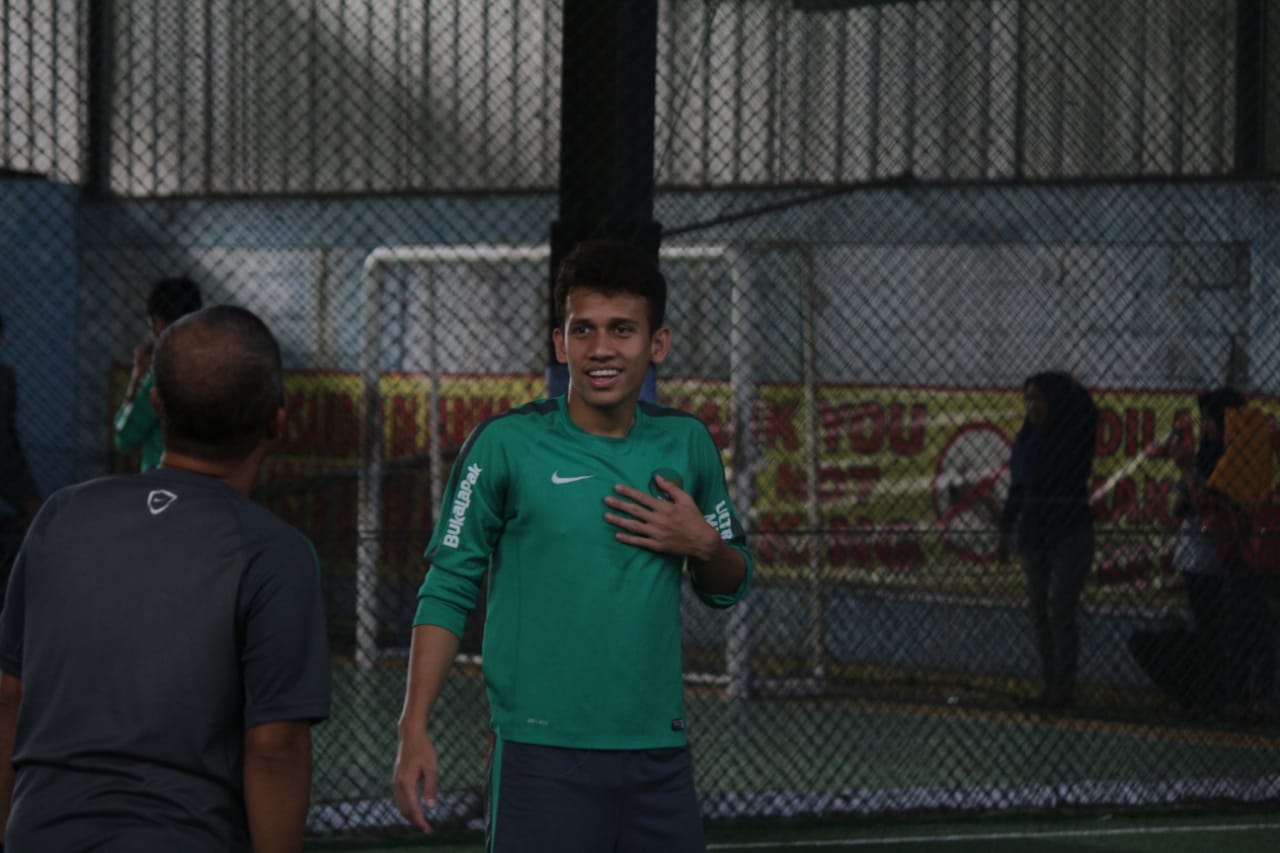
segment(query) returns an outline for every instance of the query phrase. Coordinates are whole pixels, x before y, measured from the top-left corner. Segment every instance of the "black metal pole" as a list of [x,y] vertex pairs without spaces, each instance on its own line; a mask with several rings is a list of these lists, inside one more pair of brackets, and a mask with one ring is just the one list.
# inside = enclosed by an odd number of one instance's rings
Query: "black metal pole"
[[630,241],[652,252],[656,258],[660,243],[661,228],[654,220],[655,166],[655,115],[658,11],[656,0],[625,0],[619,4],[617,19],[615,107],[613,205],[608,226],[610,236]]
[[109,186],[110,146],[110,122],[112,79],[112,53],[114,49],[114,0],[90,0],[88,5],[87,36],[87,63],[88,67],[85,157],[85,194],[91,198],[107,194]]
[[1237,11],[1236,135],[1235,144],[1235,172],[1237,176],[1247,178],[1259,177],[1265,173],[1266,137],[1266,32],[1267,16],[1265,0],[1238,0]]
[[[576,244],[593,236],[628,240],[657,254],[662,228],[653,218],[654,186],[654,140],[658,6],[656,0],[564,0],[559,193],[559,213],[550,233],[550,294],[554,294],[555,275],[561,261]],[[549,361],[548,376],[549,394],[562,390],[563,378],[548,338]],[[549,297],[549,331],[556,323],[557,307]]]

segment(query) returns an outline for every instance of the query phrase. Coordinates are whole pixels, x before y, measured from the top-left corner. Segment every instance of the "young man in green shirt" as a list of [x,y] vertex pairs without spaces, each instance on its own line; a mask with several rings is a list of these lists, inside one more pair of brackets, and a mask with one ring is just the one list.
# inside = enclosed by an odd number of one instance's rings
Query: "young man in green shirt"
[[489,593],[483,652],[494,735],[487,787],[487,838],[489,851],[701,851],[705,847],[687,740],[682,695],[680,601],[685,566],[696,596],[712,607],[729,607],[745,593],[752,569],[743,529],[728,496],[722,463],[706,426],[688,413],[639,400],[646,370],[666,359],[672,334],[663,324],[667,285],[650,256],[628,244],[600,241],[580,245],[560,267],[555,298],[562,319],[553,334],[557,357],[570,371],[567,395],[535,401],[484,421],[470,434],[456,462],[427,555],[431,566],[419,594],[393,784],[400,813],[425,832],[432,831],[421,802],[432,808],[437,789],[438,759],[428,731],[428,717],[458,651],[460,633],[488,572]]
[[147,299],[147,317],[153,337],[135,346],[133,367],[124,398],[113,422],[113,441],[117,450],[125,452],[139,449],[141,453],[140,471],[148,471],[158,466],[163,450],[163,438],[160,417],[151,403],[150,395],[155,382],[151,366],[154,343],[165,329],[186,314],[199,310],[202,305],[201,295],[196,285],[188,279],[179,277],[163,279],[154,285]]

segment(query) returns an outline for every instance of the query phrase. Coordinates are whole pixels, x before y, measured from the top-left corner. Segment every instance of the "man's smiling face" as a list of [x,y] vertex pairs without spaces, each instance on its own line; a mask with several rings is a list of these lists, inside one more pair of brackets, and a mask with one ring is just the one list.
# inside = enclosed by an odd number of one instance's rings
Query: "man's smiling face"
[[666,327],[651,331],[647,299],[628,293],[610,293],[585,287],[570,290],[566,303],[564,324],[553,333],[557,360],[568,365],[570,381],[569,412],[575,423],[588,431],[606,434],[626,433],[634,417],[634,411],[648,367],[664,361],[670,345],[670,332]]

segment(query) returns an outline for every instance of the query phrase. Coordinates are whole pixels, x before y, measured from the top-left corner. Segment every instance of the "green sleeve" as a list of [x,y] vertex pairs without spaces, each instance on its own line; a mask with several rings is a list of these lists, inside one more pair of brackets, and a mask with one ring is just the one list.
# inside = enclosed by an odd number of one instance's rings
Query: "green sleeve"
[[722,539],[744,556],[746,568],[743,580],[735,591],[728,594],[715,594],[699,589],[695,582],[692,586],[694,592],[705,604],[718,609],[726,608],[738,602],[746,594],[754,572],[754,563],[746,543],[746,532],[728,494],[723,463],[709,433],[705,433],[695,444],[695,463],[698,467],[698,493],[693,496],[708,522],[719,531]]
[[117,450],[125,452],[139,448],[158,427],[159,417],[151,403],[150,393],[154,383],[154,372],[148,371],[141,381],[132,400],[126,400],[120,407],[115,417],[113,434],[114,444]]
[[504,522],[506,465],[498,437],[482,423],[469,437],[455,463],[442,498],[443,504],[426,553],[429,568],[420,590],[414,625],[437,625],[461,636],[467,616],[476,606],[483,581]]

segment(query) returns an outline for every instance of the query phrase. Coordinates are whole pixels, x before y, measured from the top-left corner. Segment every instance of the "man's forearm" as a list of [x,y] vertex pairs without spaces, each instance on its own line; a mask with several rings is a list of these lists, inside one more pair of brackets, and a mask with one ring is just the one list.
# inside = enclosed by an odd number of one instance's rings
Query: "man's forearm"
[[0,673],[0,843],[3,843],[11,808],[15,774],[12,765],[12,756],[21,697],[21,681],[8,673]]
[[442,689],[459,647],[459,638],[447,629],[432,625],[418,625],[413,629],[408,676],[403,707],[398,726],[398,746],[392,779],[392,789],[397,808],[404,817],[426,834],[433,831],[422,808],[424,802],[429,807],[435,807],[439,775],[438,758],[427,729],[428,717]]
[[413,628],[406,689],[399,727],[401,738],[407,733],[425,733],[428,716],[443,687],[460,647],[460,639],[449,630],[436,625],[420,625]]
[[306,722],[287,721],[259,726],[247,733],[244,772],[246,808],[253,850],[257,853],[295,853],[302,850],[306,816],[309,805],[312,770],[310,727]]

